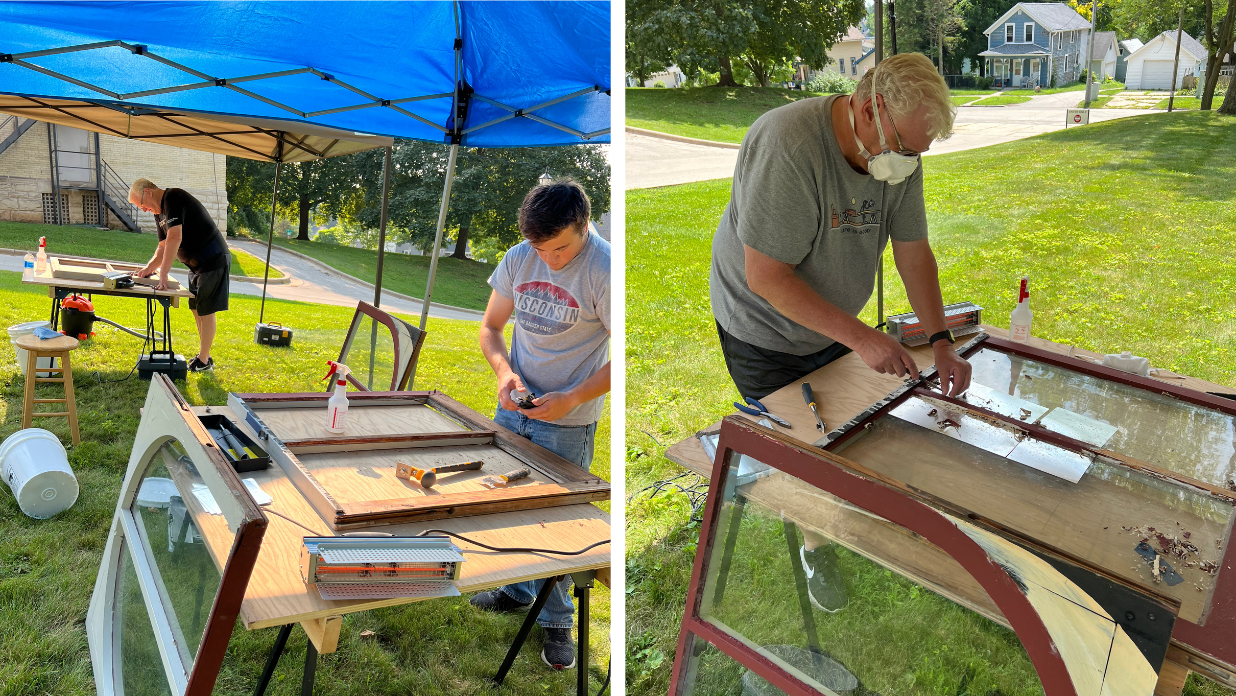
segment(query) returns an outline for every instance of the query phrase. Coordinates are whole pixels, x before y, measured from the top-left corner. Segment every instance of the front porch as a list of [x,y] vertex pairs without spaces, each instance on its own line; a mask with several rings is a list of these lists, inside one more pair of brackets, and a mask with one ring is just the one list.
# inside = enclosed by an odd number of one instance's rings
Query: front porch
[[1050,84],[1050,61],[1048,56],[1044,54],[1012,55],[992,55],[992,52],[984,52],[981,56],[986,60],[988,73],[993,79],[992,87],[1007,88],[1023,88],[1032,89],[1036,86],[1045,86]]

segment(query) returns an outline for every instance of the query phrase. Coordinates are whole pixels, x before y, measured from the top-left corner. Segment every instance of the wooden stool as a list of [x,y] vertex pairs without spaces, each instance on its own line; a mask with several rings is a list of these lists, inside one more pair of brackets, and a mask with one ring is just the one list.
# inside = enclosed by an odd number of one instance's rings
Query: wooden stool
[[[34,417],[67,417],[70,424],[73,444],[77,445],[80,441],[71,367],[70,354],[80,343],[76,338],[64,336],[43,340],[31,334],[19,337],[14,344],[27,351],[27,364],[25,390],[22,418],[22,429],[30,428]],[[35,399],[35,383],[58,382],[63,383],[65,399]],[[65,403],[65,410],[61,412],[40,413],[35,411],[35,405],[42,403]],[[51,357],[59,361],[59,367],[36,367],[39,357]],[[58,372],[61,376],[57,378],[47,377],[37,377],[39,372]]]

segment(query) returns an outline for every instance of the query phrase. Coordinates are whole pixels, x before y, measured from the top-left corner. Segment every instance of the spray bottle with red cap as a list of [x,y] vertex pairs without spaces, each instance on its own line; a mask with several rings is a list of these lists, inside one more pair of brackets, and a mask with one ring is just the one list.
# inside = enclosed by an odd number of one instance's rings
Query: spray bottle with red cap
[[1033,315],[1029,307],[1028,276],[1022,276],[1017,307],[1011,312],[1010,325],[1010,339],[1015,342],[1028,343]]
[[46,250],[46,237],[40,237],[35,266],[35,274],[41,274],[45,272],[48,264]]
[[346,425],[346,418],[349,405],[346,395],[347,383],[347,378],[351,370],[344,364],[334,361],[327,361],[330,368],[324,380],[335,377],[335,391],[328,401],[326,425],[327,430],[333,433],[343,433]]

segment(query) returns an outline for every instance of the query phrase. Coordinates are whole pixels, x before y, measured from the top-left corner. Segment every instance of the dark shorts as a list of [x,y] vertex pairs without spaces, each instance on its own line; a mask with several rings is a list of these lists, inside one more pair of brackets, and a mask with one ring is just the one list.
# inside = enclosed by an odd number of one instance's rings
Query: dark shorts
[[190,269],[188,279],[188,289],[193,295],[188,302],[190,309],[195,311],[200,317],[227,310],[230,287],[230,254],[227,254],[221,264],[215,264],[208,270],[198,270]]
[[816,353],[800,356],[767,349],[747,343],[730,335],[717,322],[717,330],[728,371],[739,391],[745,397],[762,398],[796,381],[829,363],[851,352],[849,348],[839,343],[835,343]]

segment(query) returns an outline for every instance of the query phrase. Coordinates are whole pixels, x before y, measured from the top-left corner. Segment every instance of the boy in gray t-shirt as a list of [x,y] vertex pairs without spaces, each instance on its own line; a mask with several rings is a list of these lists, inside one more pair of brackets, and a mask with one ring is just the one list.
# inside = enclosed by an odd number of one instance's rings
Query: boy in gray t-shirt
[[[590,203],[580,184],[567,180],[539,186],[529,191],[520,210],[519,227],[526,240],[508,251],[488,281],[493,289],[480,332],[480,347],[498,378],[498,403],[495,422],[588,470],[591,464],[596,428],[610,384],[608,345],[610,318],[610,244],[589,229]],[[575,646],[570,637],[574,608],[568,595],[569,580],[556,585],[536,621],[546,631],[542,659],[557,670],[575,667]],[[474,596],[470,603],[483,610],[513,612],[532,604],[545,580],[513,584]],[[515,320],[509,356],[502,332],[513,313]],[[535,393],[531,408],[521,408],[511,396],[512,390],[522,399]]]

